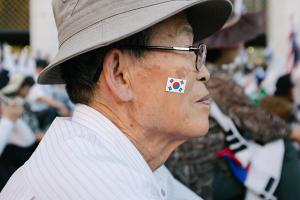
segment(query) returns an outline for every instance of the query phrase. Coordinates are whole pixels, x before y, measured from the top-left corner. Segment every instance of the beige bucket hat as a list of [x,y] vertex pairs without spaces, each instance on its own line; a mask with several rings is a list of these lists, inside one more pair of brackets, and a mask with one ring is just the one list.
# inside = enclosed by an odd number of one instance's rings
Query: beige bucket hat
[[0,92],[4,94],[8,94],[17,92],[20,88],[22,84],[26,77],[24,74],[20,73],[16,73],[12,74],[7,85],[3,88],[2,89]]
[[47,68],[39,75],[38,82],[41,84],[63,84],[64,82],[61,76],[60,64],[74,57],[97,48],[109,45],[132,35],[158,23],[182,11],[187,11],[188,18],[195,32],[195,41],[198,41],[210,35],[221,28],[231,13],[232,8],[231,3],[227,0],[53,0],[53,8],[56,24],[58,30],[59,50],[56,56]]

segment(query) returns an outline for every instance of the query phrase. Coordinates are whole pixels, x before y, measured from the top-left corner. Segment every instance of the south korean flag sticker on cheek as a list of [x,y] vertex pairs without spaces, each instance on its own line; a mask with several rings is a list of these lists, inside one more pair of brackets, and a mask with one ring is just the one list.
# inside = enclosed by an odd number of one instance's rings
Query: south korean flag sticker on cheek
[[187,81],[182,79],[170,78],[168,78],[166,87],[166,91],[168,92],[179,93],[183,94],[185,90],[186,83]]

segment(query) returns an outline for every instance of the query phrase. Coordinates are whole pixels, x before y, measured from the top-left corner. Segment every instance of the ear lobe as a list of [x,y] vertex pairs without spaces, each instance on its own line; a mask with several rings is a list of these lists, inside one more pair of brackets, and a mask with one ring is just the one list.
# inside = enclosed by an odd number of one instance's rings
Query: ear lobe
[[130,101],[132,98],[132,93],[130,85],[130,82],[128,74],[128,55],[121,51],[116,49],[112,49],[112,50],[108,52],[104,59],[103,65],[103,69],[104,75],[107,85],[112,93],[112,95],[118,99],[118,101]]

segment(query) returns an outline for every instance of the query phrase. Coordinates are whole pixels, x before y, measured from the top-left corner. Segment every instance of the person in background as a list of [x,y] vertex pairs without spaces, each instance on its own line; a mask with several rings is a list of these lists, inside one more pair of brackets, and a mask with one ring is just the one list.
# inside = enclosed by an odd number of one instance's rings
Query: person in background
[[[53,98],[53,87],[43,85],[35,84],[30,91],[29,96],[28,94],[27,101],[29,102],[31,109],[36,115],[38,119],[39,123],[39,126],[41,130],[46,131],[49,126],[55,118],[55,117],[60,116],[69,116],[69,109],[62,103]],[[38,74],[40,74],[43,69],[48,65],[47,61],[41,59],[37,59],[36,62],[36,75],[35,80],[37,80]]]
[[33,77],[27,77],[20,73],[12,74],[7,85],[1,89],[0,94],[1,98],[0,103],[1,107],[0,112],[0,189],[2,189],[10,177],[18,168],[24,164],[27,159],[31,156],[37,145],[42,133],[36,133],[39,131],[37,121],[34,114],[30,110],[28,104],[26,107],[25,99],[30,89],[34,83]]
[[[213,99],[219,107],[222,113],[226,115],[226,122],[230,119],[232,120],[236,129],[244,138],[250,138],[254,141],[263,146],[276,141],[280,139],[284,139],[285,150],[282,171],[279,184],[276,188],[275,195],[279,199],[291,200],[296,199],[300,199],[300,191],[297,189],[300,184],[300,169],[295,150],[291,144],[290,139],[300,142],[300,133],[299,128],[292,129],[288,124],[276,116],[264,111],[253,103],[244,92],[244,91],[234,80],[232,75],[226,69],[223,65],[232,63],[239,54],[243,47],[243,43],[257,35],[259,30],[261,20],[257,19],[261,15],[256,13],[244,16],[234,25],[228,27],[205,40],[208,46],[214,48],[208,51],[207,59],[210,63],[207,66],[211,74],[211,78],[207,85]],[[191,140],[179,147],[170,158],[167,163],[169,170],[180,180],[194,191],[208,200],[237,200],[244,199],[247,193],[245,183],[234,174],[230,164],[232,163],[218,157],[223,150],[229,148],[231,144],[239,144],[245,139],[235,138],[235,141],[229,139],[232,129],[225,130],[218,120],[211,115],[210,122],[209,134],[204,137]],[[244,182],[247,171],[242,171]],[[259,197],[260,193],[256,193],[255,199]],[[244,149],[236,149],[237,152]],[[229,155],[236,158],[235,155]],[[240,147],[246,147],[242,145]]]
[[278,116],[284,120],[288,123],[290,123],[295,122],[294,111],[293,107],[294,101],[293,93],[294,85],[292,81],[291,76],[290,74],[286,74],[278,78],[276,85],[276,89],[274,95],[270,96],[264,97],[260,105],[263,109],[273,114]]

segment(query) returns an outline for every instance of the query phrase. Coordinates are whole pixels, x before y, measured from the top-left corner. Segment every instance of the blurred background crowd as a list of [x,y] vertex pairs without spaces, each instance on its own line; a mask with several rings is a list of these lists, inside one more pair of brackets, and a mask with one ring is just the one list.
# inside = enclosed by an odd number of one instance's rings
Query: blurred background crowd
[[[248,141],[253,141],[258,145],[263,146],[276,140],[283,139],[285,151],[282,156],[280,166],[281,172],[277,178],[279,182],[272,193],[279,199],[300,199],[300,194],[296,187],[300,181],[299,152],[300,132],[297,128],[300,122],[300,52],[299,48],[300,16],[300,1],[296,0],[275,1],[271,0],[232,0],[234,11],[230,19],[222,30],[204,41],[208,47],[207,65],[210,69],[212,78],[208,86],[213,97],[223,113],[233,119],[238,129],[238,134],[242,135],[247,140],[238,140],[248,148],[252,147]],[[70,102],[63,85],[50,86],[37,84],[37,76],[47,65],[50,59],[55,55],[58,46],[56,29],[51,8],[51,0],[0,0],[0,93],[1,97],[0,120],[0,190],[12,173],[28,159],[54,119],[58,116],[65,117],[70,116],[74,105]],[[251,199],[247,190],[253,189],[240,175],[247,176],[249,171],[241,162],[237,172],[228,152],[224,154],[224,149],[229,148],[234,157],[241,160],[228,143],[228,132],[215,125],[223,122],[212,114],[209,135],[191,142],[179,148],[166,164],[176,177],[206,199]],[[225,164],[218,163],[221,159],[226,160]]]

